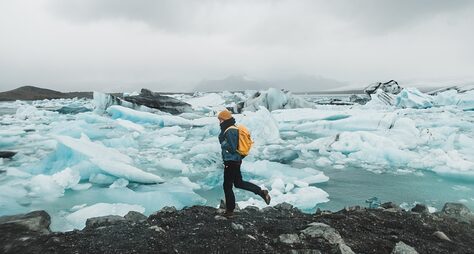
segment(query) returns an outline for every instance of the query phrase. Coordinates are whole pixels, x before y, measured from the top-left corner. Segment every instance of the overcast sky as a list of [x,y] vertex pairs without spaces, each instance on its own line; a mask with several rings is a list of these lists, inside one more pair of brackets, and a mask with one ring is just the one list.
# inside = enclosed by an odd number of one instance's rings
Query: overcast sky
[[289,80],[293,77],[306,76],[322,77],[352,84],[362,84],[393,79],[400,80],[413,80],[472,79],[474,75],[474,1],[465,0],[349,0],[345,1],[289,0],[221,0],[188,0],[0,0],[0,90],[8,90],[24,85],[35,85],[65,91],[91,90],[112,91],[130,91],[145,87],[161,91],[185,91],[193,89],[201,80],[223,79],[231,75],[243,75],[254,80]]

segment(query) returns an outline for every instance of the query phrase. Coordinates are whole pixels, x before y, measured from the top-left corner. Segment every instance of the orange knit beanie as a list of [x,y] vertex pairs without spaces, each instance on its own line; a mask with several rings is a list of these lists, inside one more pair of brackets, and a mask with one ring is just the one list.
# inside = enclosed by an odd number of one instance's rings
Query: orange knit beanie
[[232,118],[232,113],[228,110],[227,109],[222,111],[218,114],[218,119],[224,120],[224,121],[229,119]]

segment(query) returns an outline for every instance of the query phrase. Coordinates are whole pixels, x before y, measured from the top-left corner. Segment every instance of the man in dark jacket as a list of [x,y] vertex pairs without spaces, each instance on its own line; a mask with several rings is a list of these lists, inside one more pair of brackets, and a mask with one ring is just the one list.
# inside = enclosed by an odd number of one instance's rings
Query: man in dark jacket
[[237,152],[239,139],[238,129],[229,127],[234,126],[236,122],[230,111],[224,110],[217,115],[220,122],[221,131],[219,135],[219,141],[221,145],[222,153],[222,158],[224,162],[224,181],[223,185],[226,202],[226,211],[223,215],[228,218],[233,216],[233,212],[235,208],[235,198],[233,190],[233,185],[238,188],[253,192],[263,198],[268,206],[270,203],[270,196],[267,190],[263,190],[255,184],[249,182],[243,181],[240,168],[243,157]]

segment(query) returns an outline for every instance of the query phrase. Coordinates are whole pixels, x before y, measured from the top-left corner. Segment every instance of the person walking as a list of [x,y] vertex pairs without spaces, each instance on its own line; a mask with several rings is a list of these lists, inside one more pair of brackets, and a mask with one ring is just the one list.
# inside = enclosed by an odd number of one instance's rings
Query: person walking
[[225,195],[226,205],[226,210],[223,215],[228,218],[233,218],[235,206],[235,198],[233,190],[233,185],[237,188],[246,190],[262,197],[267,205],[269,205],[271,198],[267,190],[263,190],[255,184],[245,181],[243,181],[241,173],[241,164],[244,156],[238,152],[239,140],[239,129],[235,126],[236,122],[229,110],[223,110],[218,115],[218,119],[220,123],[220,127],[221,131],[219,135],[219,140],[222,152],[222,158],[224,162],[224,180],[223,187]]

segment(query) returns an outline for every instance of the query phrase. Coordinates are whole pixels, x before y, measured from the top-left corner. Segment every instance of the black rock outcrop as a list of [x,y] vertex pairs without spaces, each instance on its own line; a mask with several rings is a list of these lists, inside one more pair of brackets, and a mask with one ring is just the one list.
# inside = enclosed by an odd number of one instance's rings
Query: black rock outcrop
[[0,158],[11,158],[18,152],[9,151],[0,151]]
[[[228,219],[218,214],[218,210],[210,207],[196,206],[179,210],[172,208],[163,209],[147,217],[135,212],[124,217],[110,216],[89,219],[87,227],[81,231],[59,232],[50,233],[46,226],[50,223],[39,223],[40,227],[36,229],[26,226],[32,223],[23,223],[13,216],[0,218],[0,252],[5,253],[347,253],[474,253],[474,228],[471,223],[448,216],[443,212],[431,214],[405,211],[387,203],[388,208],[368,209],[356,206],[336,212],[325,211],[314,214],[303,213],[289,204],[283,204],[263,209],[248,207],[239,211],[233,219]],[[449,210],[462,217],[473,215],[469,211],[459,207]],[[39,218],[45,218],[44,212],[34,212],[44,214]]]
[[180,100],[171,97],[158,94],[151,91],[147,89],[141,89],[140,94],[135,96],[128,96],[123,98],[124,100],[135,104],[157,109],[161,111],[173,114],[178,114],[191,111],[191,105],[188,104]]

